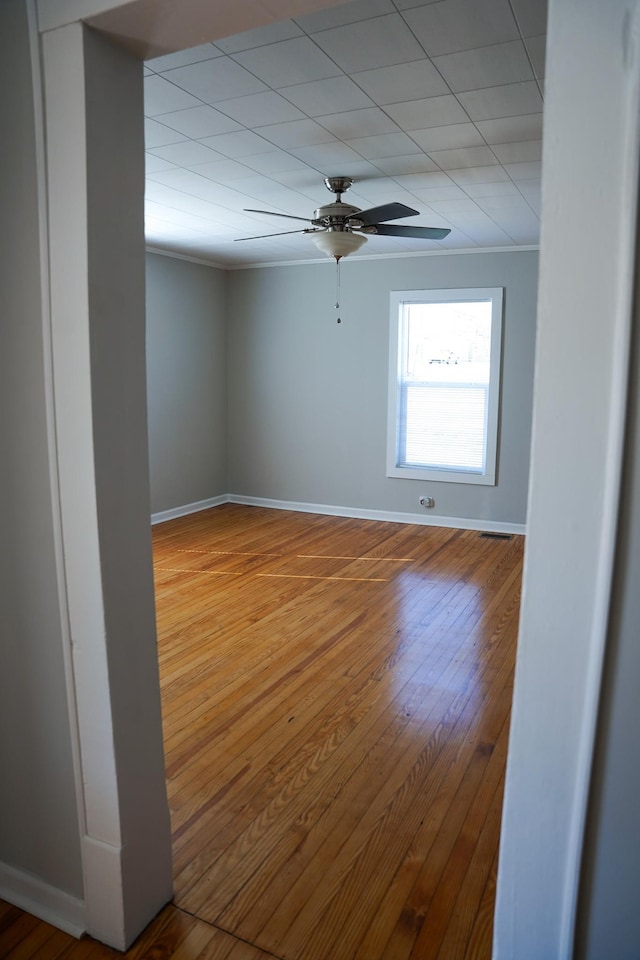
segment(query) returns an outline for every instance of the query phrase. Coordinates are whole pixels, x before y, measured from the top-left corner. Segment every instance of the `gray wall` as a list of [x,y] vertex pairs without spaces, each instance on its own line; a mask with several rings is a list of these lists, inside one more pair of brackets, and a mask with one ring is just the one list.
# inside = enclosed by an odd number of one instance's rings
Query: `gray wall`
[[147,359],[151,509],[155,513],[227,493],[226,406],[225,275],[223,271],[181,260],[147,253]]
[[45,391],[33,97],[25,6],[21,0],[3,0],[0,9],[0,124],[4,142],[12,147],[2,151],[3,175],[0,179],[0,201],[5,227],[0,233],[1,346],[0,353],[0,438],[2,453],[0,497],[3,506],[2,547],[0,554],[0,780],[0,863],[32,874],[53,886],[81,898],[83,894],[79,834],[64,673],[49,475]]
[[[437,503],[431,515],[523,523],[526,517],[532,397],[537,276],[536,252],[511,252],[343,262],[341,324],[335,323],[335,263],[243,270],[229,273],[228,327],[229,491],[237,495],[365,509],[417,513],[419,495],[430,493]],[[505,287],[502,402],[497,485],[493,487],[389,478],[385,477],[389,324],[389,296],[390,290],[479,286]]]

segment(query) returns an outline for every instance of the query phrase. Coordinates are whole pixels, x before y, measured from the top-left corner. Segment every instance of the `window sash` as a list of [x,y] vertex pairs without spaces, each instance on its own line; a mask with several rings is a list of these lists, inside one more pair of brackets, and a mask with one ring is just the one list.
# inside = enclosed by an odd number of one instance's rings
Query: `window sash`
[[[502,288],[483,288],[470,290],[420,291],[395,291],[391,298],[389,409],[389,428],[387,476],[485,484],[495,484],[502,324]],[[491,302],[490,378],[488,382],[459,381],[454,378],[418,379],[407,374],[407,316],[409,304]],[[429,430],[420,429],[428,422]]]

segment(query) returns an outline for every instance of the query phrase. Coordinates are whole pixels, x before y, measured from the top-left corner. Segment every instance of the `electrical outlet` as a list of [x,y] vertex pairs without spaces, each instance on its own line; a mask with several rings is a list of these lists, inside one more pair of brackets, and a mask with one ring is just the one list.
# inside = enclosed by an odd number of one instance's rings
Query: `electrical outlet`
[[435,504],[434,498],[425,496],[419,497],[419,504],[426,508],[434,508]]

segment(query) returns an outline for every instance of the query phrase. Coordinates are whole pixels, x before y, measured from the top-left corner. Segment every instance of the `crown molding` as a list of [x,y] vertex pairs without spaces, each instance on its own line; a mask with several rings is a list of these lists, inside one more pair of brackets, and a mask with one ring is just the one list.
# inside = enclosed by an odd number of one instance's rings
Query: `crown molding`
[[226,270],[230,269],[229,265],[222,264],[217,262],[167,249],[158,247],[149,244],[145,244],[145,251],[152,254],[185,261],[218,269]]
[[[402,259],[477,254],[536,252],[540,249],[539,245],[514,245],[495,247],[478,247],[454,249],[442,249],[425,251],[362,255],[349,257],[350,262]],[[302,260],[272,261],[256,263],[225,264],[146,244],[146,251],[152,253],[171,258],[183,260],[227,271],[232,271],[280,267],[298,267],[313,264],[322,264],[333,263],[330,257],[310,258]]]

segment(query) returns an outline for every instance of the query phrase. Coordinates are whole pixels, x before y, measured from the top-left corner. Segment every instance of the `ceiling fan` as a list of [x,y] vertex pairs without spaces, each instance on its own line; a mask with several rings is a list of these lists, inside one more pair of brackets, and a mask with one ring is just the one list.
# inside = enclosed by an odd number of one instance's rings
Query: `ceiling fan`
[[450,233],[450,229],[389,224],[388,221],[419,215],[419,211],[400,203],[390,203],[364,210],[342,202],[342,195],[354,184],[351,177],[326,177],[324,182],[328,190],[336,195],[336,200],[315,210],[313,218],[305,218],[263,210],[245,209],[245,212],[257,213],[310,223],[310,227],[238,239],[247,240],[297,233],[309,234],[317,247],[324,253],[335,258],[337,263],[343,257],[358,250],[371,235],[406,237],[434,240],[441,240]]

